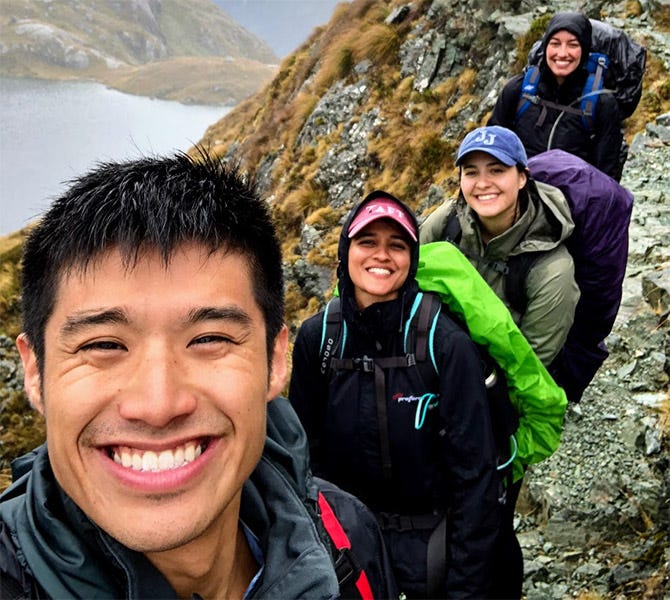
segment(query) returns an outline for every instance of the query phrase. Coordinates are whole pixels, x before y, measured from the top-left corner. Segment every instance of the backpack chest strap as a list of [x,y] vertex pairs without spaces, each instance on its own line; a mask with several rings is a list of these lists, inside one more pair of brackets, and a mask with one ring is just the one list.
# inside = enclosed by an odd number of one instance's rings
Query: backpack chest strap
[[385,481],[390,482],[392,478],[392,469],[391,450],[388,421],[385,375],[384,369],[395,368],[404,368],[414,366],[416,362],[414,355],[410,353],[404,356],[384,357],[375,359],[365,356],[361,358],[333,358],[331,363],[332,369],[340,369],[357,370],[363,372],[374,373],[375,400],[379,435],[379,446],[381,461],[382,474]]
[[410,353],[403,356],[398,356],[378,358],[371,358],[366,356],[355,358],[332,358],[330,364],[332,369],[337,370],[352,370],[371,373],[375,371],[376,364],[383,369],[392,368],[407,368],[416,365],[416,359],[414,354]]
[[553,108],[562,112],[566,112],[582,116],[587,115],[586,109],[580,108],[574,106],[558,104],[559,103],[544,99],[536,95],[531,96],[523,93],[522,98],[529,100],[532,104],[545,106],[551,108]]
[[[340,338],[340,334],[335,333],[335,329],[342,329],[343,337],[346,337],[346,322],[342,319],[339,298],[332,299],[324,315],[321,353],[322,373],[341,370],[348,370],[374,374],[375,401],[379,436],[379,447],[383,479],[387,482],[392,481],[392,468],[390,439],[387,410],[386,371],[391,369],[418,368],[421,379],[427,383],[437,377],[437,369],[432,351],[431,335],[441,304],[437,296],[420,292],[415,300],[404,336],[404,355],[372,358],[367,356],[350,358],[342,358],[343,348],[346,340]],[[423,371],[430,371],[431,377],[426,377],[419,366],[428,365]]]

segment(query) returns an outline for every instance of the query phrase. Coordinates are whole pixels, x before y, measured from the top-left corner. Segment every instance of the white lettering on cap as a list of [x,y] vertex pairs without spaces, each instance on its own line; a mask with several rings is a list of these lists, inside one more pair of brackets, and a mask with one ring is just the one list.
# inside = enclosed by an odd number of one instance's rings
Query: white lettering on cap
[[368,209],[371,214],[383,214],[394,215],[403,220],[405,216],[403,211],[393,206],[388,206],[378,205],[370,205]]
[[480,142],[486,145],[493,145],[495,140],[496,136],[495,134],[487,133],[489,132],[480,131],[474,139],[475,142]]

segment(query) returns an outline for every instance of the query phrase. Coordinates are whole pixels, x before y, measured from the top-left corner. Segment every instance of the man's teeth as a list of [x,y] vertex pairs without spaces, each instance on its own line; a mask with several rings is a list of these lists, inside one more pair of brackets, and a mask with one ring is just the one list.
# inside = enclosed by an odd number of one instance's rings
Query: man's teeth
[[156,472],[174,469],[182,466],[193,461],[202,454],[202,446],[200,443],[190,442],[186,444],[169,450],[164,450],[160,452],[148,451],[143,451],[127,447],[116,447],[113,451],[113,459],[116,463],[128,468],[139,471],[145,471]]

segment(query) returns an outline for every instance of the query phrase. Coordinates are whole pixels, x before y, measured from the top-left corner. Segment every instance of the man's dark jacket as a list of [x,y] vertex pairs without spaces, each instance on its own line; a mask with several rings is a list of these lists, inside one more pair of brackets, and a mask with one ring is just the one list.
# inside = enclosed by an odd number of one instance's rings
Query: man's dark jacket
[[[54,479],[46,447],[42,446],[17,462],[17,468],[25,473],[0,496],[0,598],[178,598],[168,582],[143,554],[127,549],[96,526],[63,491]],[[322,540],[310,511],[316,511],[317,486],[308,468],[307,442],[304,432],[286,399],[277,397],[268,407],[268,434],[262,458],[243,489],[241,518],[259,540],[265,562],[262,576],[248,598],[339,598],[340,591],[329,548]],[[359,501],[328,484],[326,495],[338,514],[365,569],[376,597],[392,597],[395,593],[395,588],[376,521]]]

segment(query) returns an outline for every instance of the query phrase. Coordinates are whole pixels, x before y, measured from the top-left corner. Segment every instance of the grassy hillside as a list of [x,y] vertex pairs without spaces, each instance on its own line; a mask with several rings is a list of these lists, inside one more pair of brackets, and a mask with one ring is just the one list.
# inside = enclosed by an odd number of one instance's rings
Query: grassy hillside
[[23,241],[26,229],[9,235],[0,237],[0,334],[15,338],[20,331],[20,259]]
[[175,59],[160,61],[137,67],[128,67],[106,72],[100,75],[99,79],[108,86],[130,94],[149,96],[191,104],[222,104],[233,106],[254,93],[264,84],[270,81],[277,72],[277,67],[242,58],[234,59],[215,57],[181,57]]

